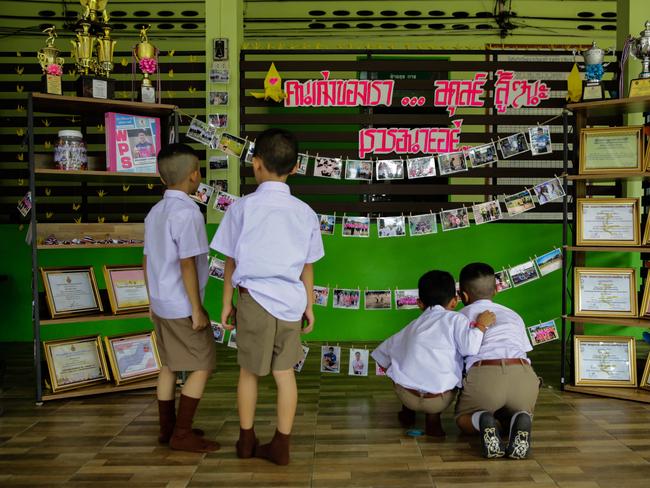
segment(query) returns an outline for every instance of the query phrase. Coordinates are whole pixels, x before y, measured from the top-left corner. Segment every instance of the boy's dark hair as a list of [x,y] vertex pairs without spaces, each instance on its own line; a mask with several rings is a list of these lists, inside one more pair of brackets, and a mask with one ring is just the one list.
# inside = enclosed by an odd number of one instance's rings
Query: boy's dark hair
[[158,170],[162,178],[166,185],[174,185],[179,183],[185,179],[191,172],[197,169],[198,157],[193,148],[186,144],[178,143],[173,143],[162,148],[157,155],[158,166]]
[[449,303],[456,295],[455,281],[452,275],[446,271],[432,270],[421,276],[418,282],[418,291],[420,301],[427,307],[438,305],[446,307]]
[[265,168],[272,173],[281,176],[289,174],[295,166],[297,162],[298,152],[297,141],[294,135],[287,130],[275,128],[271,128],[264,131],[256,138],[253,156],[260,158],[263,162]]
[[461,270],[459,280],[461,290],[467,293],[472,301],[479,299],[490,299],[494,296],[496,289],[495,271],[491,266],[485,263],[476,262],[467,265]]

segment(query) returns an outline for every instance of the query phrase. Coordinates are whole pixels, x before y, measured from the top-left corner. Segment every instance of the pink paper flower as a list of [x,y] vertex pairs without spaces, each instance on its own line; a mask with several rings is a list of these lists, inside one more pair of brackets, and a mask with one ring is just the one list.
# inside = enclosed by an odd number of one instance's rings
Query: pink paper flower
[[51,64],[47,66],[46,70],[46,74],[56,76],[61,76],[63,72],[61,66],[57,64]]
[[144,73],[148,74],[152,74],[155,73],[157,66],[157,62],[155,58],[142,58],[139,63],[140,70]]

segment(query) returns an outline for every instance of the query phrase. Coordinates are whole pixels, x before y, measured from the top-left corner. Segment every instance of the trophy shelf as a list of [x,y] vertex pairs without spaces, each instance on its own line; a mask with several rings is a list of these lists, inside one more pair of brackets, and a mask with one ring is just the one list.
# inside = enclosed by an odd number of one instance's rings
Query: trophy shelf
[[157,173],[138,173],[116,172],[89,170],[63,170],[38,168],[34,170],[36,181],[47,182],[64,181],[103,183],[121,183],[144,184],[156,184],[160,183],[160,175]]
[[150,388],[155,388],[157,384],[157,378],[150,379],[124,384],[118,386],[110,383],[96,385],[53,393],[43,393],[42,398],[43,401],[64,399],[84,396],[104,394]]
[[586,252],[631,252],[650,253],[650,246],[572,246],[568,245],[563,247],[566,251]]
[[48,245],[43,243],[48,236],[53,235],[60,241],[65,240],[80,239],[87,235],[98,241],[109,239],[126,240],[144,240],[144,223],[108,223],[102,224],[96,223],[62,224],[42,223],[37,226],[37,246],[38,250],[83,249],[120,248],[135,247],[144,247],[144,242],[116,244],[111,243],[59,244]]
[[67,317],[52,319],[41,319],[40,322],[41,326],[50,325],[91,322],[117,320],[123,320],[139,318],[149,318],[149,312],[126,313],[114,315],[111,312],[109,308],[102,313],[91,315],[76,315]]
[[650,111],[650,96],[643,96],[639,97],[601,100],[568,104],[567,103],[566,108],[574,113],[581,113],[587,117],[611,116],[622,115],[627,113],[644,112]]
[[636,388],[619,388],[605,387],[583,386],[565,385],[563,390],[567,391],[597,396],[600,396],[625,400],[641,402],[646,403],[650,403],[650,391]]
[[157,104],[85,97],[53,95],[38,93],[31,93],[30,96],[34,105],[34,111],[38,112],[75,114],[82,115],[86,114],[95,115],[99,113],[112,112],[126,113],[131,115],[135,115],[159,117],[166,117],[176,110],[177,106],[169,104]]
[[563,315],[563,318],[574,323],[583,323],[601,325],[635,327],[650,328],[650,319],[642,318],[632,318],[610,317],[577,316],[573,315]]

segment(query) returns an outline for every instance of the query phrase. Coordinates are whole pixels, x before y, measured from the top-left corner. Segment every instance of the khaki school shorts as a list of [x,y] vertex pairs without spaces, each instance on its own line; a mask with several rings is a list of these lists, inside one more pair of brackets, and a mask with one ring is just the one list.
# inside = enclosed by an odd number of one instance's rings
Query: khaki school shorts
[[456,417],[481,410],[485,410],[493,413],[504,407],[511,413],[522,411],[533,413],[539,390],[539,379],[530,364],[516,364],[502,365],[475,365],[470,368],[463,382],[463,388],[456,404],[455,413]]
[[302,349],[300,339],[301,321],[292,322],[280,320],[273,316],[254,300],[249,293],[240,293],[237,306],[237,336],[238,364],[243,368],[259,376],[266,376],[272,371],[279,371],[291,369],[302,359]]
[[192,329],[192,321],[190,317],[178,319],[164,319],[152,314],[156,337],[157,346],[162,365],[167,367],[173,371],[190,371],[205,370],[212,371],[216,364],[216,347],[210,326],[198,331]]
[[447,391],[436,397],[430,398],[424,398],[409,391],[400,385],[395,383],[394,388],[395,392],[403,405],[412,410],[418,412],[423,412],[427,414],[434,414],[442,412],[448,408],[456,396],[456,389]]

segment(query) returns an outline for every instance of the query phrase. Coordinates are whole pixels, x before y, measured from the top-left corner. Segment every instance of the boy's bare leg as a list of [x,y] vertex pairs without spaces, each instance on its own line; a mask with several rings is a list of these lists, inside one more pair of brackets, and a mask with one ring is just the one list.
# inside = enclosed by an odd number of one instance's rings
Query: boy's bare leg
[[165,401],[174,400],[175,398],[176,372],[171,371],[167,366],[162,366],[158,376],[157,385],[157,399],[160,401]]
[[240,421],[240,428],[246,430],[253,428],[258,392],[258,376],[244,368],[240,368],[240,372],[237,391],[238,409]]
[[199,399],[202,397],[204,389],[212,371],[206,370],[198,370],[190,373],[181,391],[183,395],[194,398]]

